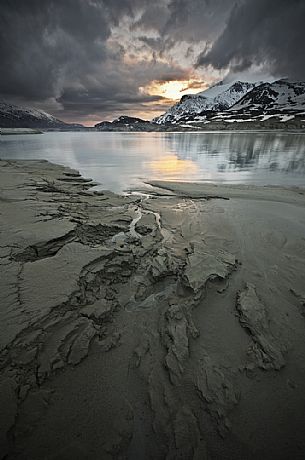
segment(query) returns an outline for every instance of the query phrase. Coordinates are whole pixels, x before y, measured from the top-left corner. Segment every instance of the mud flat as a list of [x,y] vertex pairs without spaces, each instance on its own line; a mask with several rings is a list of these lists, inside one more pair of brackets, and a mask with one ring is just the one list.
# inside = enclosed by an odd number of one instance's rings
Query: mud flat
[[158,182],[150,185],[150,197],[124,196],[89,190],[93,183],[73,170],[41,161],[0,161],[0,262],[1,266],[0,353],[0,458],[25,460],[58,459],[198,460],[211,459],[303,459],[305,450],[305,197],[303,189],[224,187]]

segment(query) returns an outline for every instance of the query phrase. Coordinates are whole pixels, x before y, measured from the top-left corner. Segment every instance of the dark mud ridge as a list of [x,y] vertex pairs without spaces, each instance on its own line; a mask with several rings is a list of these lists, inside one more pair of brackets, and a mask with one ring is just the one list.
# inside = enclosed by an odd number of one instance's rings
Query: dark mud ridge
[[73,170],[41,161],[0,161],[0,262],[1,266],[0,353],[0,458],[29,460],[52,459],[202,460],[207,459],[303,459],[305,454],[305,284],[305,204],[303,191],[271,188],[216,188],[187,184],[160,183],[151,197],[119,196],[107,191],[91,191],[92,182]]

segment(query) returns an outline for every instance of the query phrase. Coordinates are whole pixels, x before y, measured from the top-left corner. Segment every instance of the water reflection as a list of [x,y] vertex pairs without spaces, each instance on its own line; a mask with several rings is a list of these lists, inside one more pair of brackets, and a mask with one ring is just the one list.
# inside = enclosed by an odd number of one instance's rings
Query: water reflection
[[288,173],[296,173],[301,175],[305,175],[305,136],[302,134],[292,134],[268,132],[262,133],[253,132],[243,133],[205,133],[197,135],[186,133],[183,136],[174,134],[166,140],[171,144],[171,150],[175,152],[180,159],[190,159],[206,166],[207,160],[211,167],[216,167],[218,172],[224,173],[235,171],[252,171],[256,175],[259,169]]
[[148,166],[151,170],[152,174],[161,178],[164,180],[174,180],[185,179],[186,175],[190,180],[195,174],[197,178],[197,176],[200,171],[198,164],[191,160],[179,158],[174,155],[165,155],[165,156],[153,161],[149,162]]
[[149,179],[182,180],[283,185],[294,185],[305,186],[305,135],[289,133],[261,132],[209,132],[204,133],[48,133],[41,135],[13,136],[0,136],[0,158],[43,158],[78,169],[83,175],[88,176],[101,183],[103,187],[119,192],[127,188],[139,185],[139,181]]

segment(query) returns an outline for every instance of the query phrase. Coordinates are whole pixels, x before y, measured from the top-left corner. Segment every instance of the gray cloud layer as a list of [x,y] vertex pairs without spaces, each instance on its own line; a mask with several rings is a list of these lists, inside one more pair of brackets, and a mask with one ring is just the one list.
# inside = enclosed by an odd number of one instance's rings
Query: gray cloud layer
[[158,98],[141,94],[139,88],[155,78],[169,79],[183,76],[183,71],[180,67],[157,62],[153,66],[140,64],[129,66],[124,63],[124,44],[111,47],[107,46],[107,41],[111,36],[111,28],[117,26],[122,18],[127,16],[132,18],[139,9],[145,7],[145,1],[129,0],[42,0],[2,0],[0,22],[0,55],[1,59],[0,94],[2,98],[27,103],[43,101],[52,104],[56,101],[64,108],[66,114],[73,114],[74,119],[89,114],[98,114],[105,115],[109,112],[114,112],[120,105],[124,108],[149,102],[154,103]]
[[253,65],[264,65],[273,75],[305,79],[305,61],[304,57],[305,47],[305,0],[245,0],[243,3],[233,8],[230,17],[224,30],[209,50],[204,52],[199,56],[197,65],[202,66],[210,65],[218,69],[230,67],[234,71],[242,71]]
[[[55,114],[64,118],[79,121],[86,118],[101,118],[105,116],[135,109],[144,110],[148,103],[154,108],[163,108],[164,102],[161,97],[143,94],[139,89],[154,80],[163,81],[188,78],[189,71],[182,60],[194,55],[197,43],[202,43],[202,51],[198,58],[197,64],[203,73],[210,65],[215,69],[245,70],[253,65],[262,65],[274,75],[305,78],[305,62],[304,58],[305,30],[303,25],[305,17],[305,0],[185,0],[73,0],[1,0],[0,29],[0,98],[30,105],[41,105]],[[181,48],[181,58],[174,59],[170,58],[170,51],[181,41],[188,45]],[[128,20],[127,32],[122,32],[121,41],[112,40],[113,30],[118,29]],[[130,45],[134,46],[135,60],[130,63],[126,58]],[[143,53],[150,53],[150,59],[143,58]],[[137,37],[137,45],[133,44],[135,33]]]

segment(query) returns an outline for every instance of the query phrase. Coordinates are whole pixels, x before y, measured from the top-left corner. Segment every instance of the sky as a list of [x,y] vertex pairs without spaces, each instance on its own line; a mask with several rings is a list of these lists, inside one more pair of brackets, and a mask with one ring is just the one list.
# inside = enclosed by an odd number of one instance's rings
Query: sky
[[287,78],[294,80],[305,80],[305,0],[0,0],[0,100],[24,106],[40,108],[65,121],[81,123],[90,126],[103,120],[111,120],[123,114],[150,119],[164,112],[185,94],[199,92],[222,80],[229,82],[238,79],[255,81],[268,79]]

